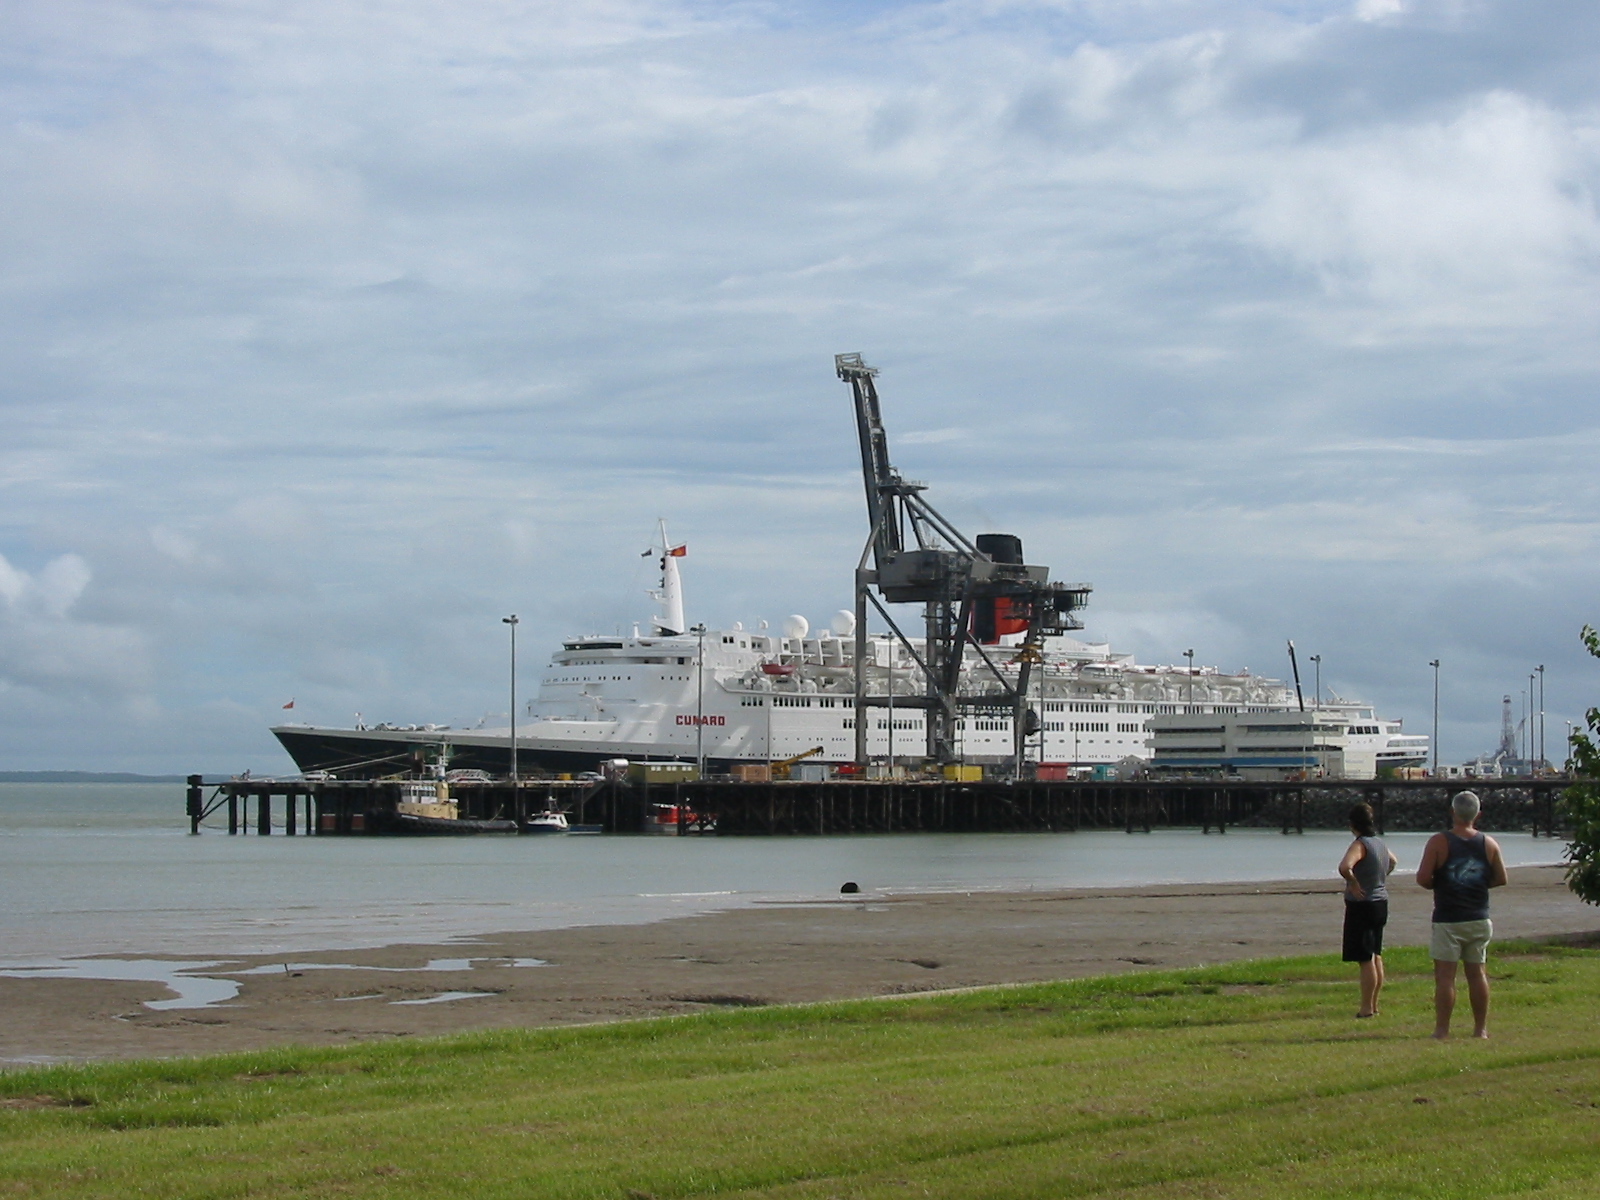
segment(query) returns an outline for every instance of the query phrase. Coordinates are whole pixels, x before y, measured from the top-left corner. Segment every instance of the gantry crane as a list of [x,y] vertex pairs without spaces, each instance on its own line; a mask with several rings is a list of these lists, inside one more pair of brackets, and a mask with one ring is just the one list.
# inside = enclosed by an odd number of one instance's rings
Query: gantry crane
[[[1086,604],[1091,586],[1049,581],[1049,568],[1024,563],[1020,538],[1009,534],[984,534],[970,541],[924,498],[925,484],[904,479],[891,464],[875,381],[878,372],[855,353],[835,355],[836,374],[852,388],[871,532],[858,563],[855,579],[855,759],[863,767],[867,761],[867,709],[887,702],[866,692],[867,607],[870,602],[924,673],[926,694],[909,702],[926,709],[926,758],[941,765],[957,758],[956,722],[962,710],[1012,710],[1015,762],[1020,766],[1025,739],[1040,728],[1040,716],[1027,706],[1031,668],[1042,660],[1043,638],[1083,627],[1072,615]],[[968,695],[961,692],[963,659],[968,644],[977,649],[999,689]],[[920,655],[884,605],[920,602],[924,608],[925,644]],[[986,650],[1007,633],[1025,634],[1013,660],[1018,669],[1013,683]]]

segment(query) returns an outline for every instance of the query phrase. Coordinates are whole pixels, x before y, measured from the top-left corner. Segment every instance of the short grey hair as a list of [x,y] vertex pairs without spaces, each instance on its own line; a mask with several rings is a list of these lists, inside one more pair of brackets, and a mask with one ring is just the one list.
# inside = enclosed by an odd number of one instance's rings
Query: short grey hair
[[1451,807],[1455,817],[1464,823],[1468,823],[1475,819],[1480,812],[1481,804],[1478,795],[1471,791],[1463,791],[1454,795],[1451,800]]

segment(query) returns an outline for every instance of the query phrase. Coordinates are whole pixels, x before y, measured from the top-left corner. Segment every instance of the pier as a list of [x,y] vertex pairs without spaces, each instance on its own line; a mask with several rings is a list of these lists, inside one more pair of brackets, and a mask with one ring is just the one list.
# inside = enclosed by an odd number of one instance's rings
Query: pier
[[[187,776],[186,807],[191,833],[199,834],[203,820],[225,812],[228,834],[269,834],[280,828],[284,835],[356,835],[389,833],[401,799],[403,780],[233,779],[207,782],[202,775]],[[552,807],[568,813],[578,824],[594,823],[609,831],[638,830],[648,805],[661,797],[639,795],[644,789],[617,788],[603,783],[524,779],[514,786],[509,780],[450,784],[466,833],[474,821],[513,821],[520,830],[532,817]]]
[[[1110,781],[957,782],[922,779],[759,783],[711,780],[663,784],[528,779],[454,783],[449,788],[463,821],[510,821],[523,830],[533,816],[551,807],[566,812],[574,823],[598,826],[607,833],[638,833],[656,806],[671,806],[679,833],[758,836],[925,832],[961,833],[1120,830],[1133,835],[1161,828],[1195,828],[1224,835],[1230,827],[1276,828],[1286,835],[1312,829],[1345,829],[1347,812],[1354,803],[1371,803],[1380,831],[1429,831],[1448,827],[1449,797],[1471,789],[1485,801],[1480,826],[1488,832],[1530,832],[1537,836],[1558,836],[1562,829],[1560,793],[1574,781],[1564,776],[1488,779],[1246,781],[1213,779]],[[377,835],[391,830],[401,794],[401,780],[234,779],[210,782],[189,775],[185,805],[192,833],[200,833],[203,820],[225,812],[229,834]]]

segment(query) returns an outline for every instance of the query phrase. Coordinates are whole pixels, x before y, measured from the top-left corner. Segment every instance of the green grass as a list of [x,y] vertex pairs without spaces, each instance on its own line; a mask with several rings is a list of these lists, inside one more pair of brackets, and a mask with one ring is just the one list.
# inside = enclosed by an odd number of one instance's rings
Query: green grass
[[1504,944],[1494,952],[1494,1041],[1431,1041],[1431,968],[1422,950],[1393,951],[1382,1018],[1356,1023],[1354,969],[1327,958],[1282,960],[911,999],[741,1011],[572,1030],[515,1031],[349,1047],[40,1070],[0,1074],[0,1196],[672,1197],[966,1197],[1129,1196],[1595,1197],[1600,1189],[1600,951]]

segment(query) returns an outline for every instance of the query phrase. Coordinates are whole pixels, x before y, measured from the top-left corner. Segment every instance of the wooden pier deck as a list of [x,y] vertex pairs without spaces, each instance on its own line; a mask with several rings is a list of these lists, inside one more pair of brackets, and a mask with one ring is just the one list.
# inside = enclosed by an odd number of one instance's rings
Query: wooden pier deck
[[[1240,781],[1216,779],[960,783],[938,780],[745,783],[715,780],[653,785],[525,779],[514,788],[508,780],[451,784],[463,820],[513,820],[519,828],[548,807],[563,809],[575,823],[597,825],[611,833],[638,832],[654,806],[668,803],[681,814],[680,834],[808,835],[917,832],[1068,832],[1087,829],[1147,832],[1159,828],[1196,828],[1223,833],[1231,826],[1277,828],[1286,834],[1312,828],[1344,829],[1349,806],[1364,801],[1373,805],[1380,830],[1432,830],[1447,827],[1449,796],[1470,789],[1484,798],[1483,829],[1556,836],[1562,829],[1559,795],[1572,781],[1564,776],[1529,779]],[[341,835],[385,833],[400,799],[399,781],[235,779],[209,782],[189,775],[185,804],[193,834],[207,817],[226,811],[228,833]]]

